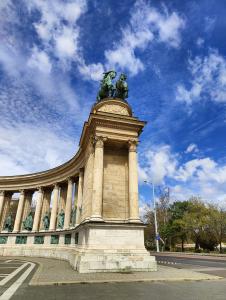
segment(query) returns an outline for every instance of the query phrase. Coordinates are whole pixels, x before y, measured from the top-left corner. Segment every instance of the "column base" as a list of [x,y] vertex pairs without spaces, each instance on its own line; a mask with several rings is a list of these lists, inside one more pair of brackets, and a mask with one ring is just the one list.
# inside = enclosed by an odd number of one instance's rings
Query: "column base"
[[104,221],[102,217],[103,216],[96,215],[94,215],[90,217],[89,220],[89,221],[102,222]]
[[142,223],[142,221],[138,218],[130,218],[128,219],[129,223]]

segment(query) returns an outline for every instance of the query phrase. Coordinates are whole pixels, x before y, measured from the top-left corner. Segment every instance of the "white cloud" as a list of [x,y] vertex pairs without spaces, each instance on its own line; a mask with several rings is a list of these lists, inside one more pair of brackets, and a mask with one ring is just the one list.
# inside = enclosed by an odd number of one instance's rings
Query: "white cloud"
[[[170,182],[170,187],[172,198],[178,200],[185,200],[192,196],[199,196],[206,201],[211,201],[226,206],[226,164],[220,164],[209,157],[205,157],[200,159],[193,159],[186,162],[181,162],[180,154],[172,153],[169,146],[160,146],[146,151],[142,162],[144,167],[140,167],[139,174],[140,175],[147,180],[152,181],[158,184],[166,184]],[[190,150],[195,148],[192,144]]]
[[55,167],[68,160],[72,157],[76,150],[76,145],[72,142],[70,137],[53,131],[53,129],[48,127],[34,126],[22,124],[18,124],[13,127],[0,127],[0,143],[1,147],[0,158],[1,166],[0,171],[0,175],[12,175],[29,173],[37,171],[44,170]]
[[98,81],[100,80],[104,71],[104,66],[100,63],[96,63],[86,64],[83,57],[82,48],[79,42],[80,32],[80,28],[77,23],[80,17],[86,12],[87,8],[86,0],[79,0],[73,1],[71,0],[64,2],[57,0],[43,1],[33,0],[27,4],[30,10],[37,10],[41,13],[41,18],[33,24],[45,50],[45,54],[52,55],[57,58],[61,68],[66,69],[70,68],[72,62],[76,62],[79,72],[85,79]]
[[145,181],[146,180],[148,179],[156,184],[160,184],[164,182],[165,177],[167,177],[172,176],[175,172],[176,167],[177,163],[176,158],[172,155],[170,151],[170,147],[167,145],[163,146],[161,146],[156,149],[152,149],[148,150],[145,154],[145,159],[146,163],[144,168],[139,167],[139,173]]
[[216,102],[226,102],[226,59],[217,52],[219,51],[211,49],[208,55],[204,57],[198,56],[193,59],[189,59],[188,64],[188,69],[191,75],[190,83],[191,87],[187,88],[182,84],[178,84],[176,94],[176,100],[187,103],[189,105],[196,101],[205,100],[205,99],[210,100]]
[[86,62],[82,62],[78,67],[79,70],[82,75],[83,75],[85,79],[91,79],[95,81],[98,81],[102,79],[104,71],[104,68],[102,64],[100,63],[94,64],[90,64],[88,65],[84,63]]
[[71,1],[71,0],[64,2],[57,0],[42,1],[36,0],[32,0],[26,3],[28,7],[31,11],[38,10],[41,16],[38,21],[34,22],[34,26],[39,37],[45,48],[45,51],[51,53],[59,59],[60,63],[64,64],[69,63],[79,57],[79,53],[78,41],[80,28],[77,24],[77,22],[83,13],[84,14],[87,8],[86,0],[79,0]]
[[198,47],[202,47],[204,43],[204,39],[200,37],[199,37],[196,42],[196,43]]
[[205,177],[207,175],[208,177],[212,176],[208,173],[211,172],[216,169],[216,163],[212,160],[209,158],[204,158],[202,159],[194,159],[187,162],[181,166],[180,166],[175,175],[175,178],[180,180],[182,181],[186,181],[195,176],[196,177],[199,179],[201,179]]
[[73,58],[78,50],[77,40],[79,35],[78,31],[73,30],[70,28],[68,28],[64,27],[61,34],[59,36],[55,37],[55,48],[56,50],[55,55],[56,53],[59,58]]
[[136,50],[143,50],[154,40],[157,42],[161,42],[175,48],[179,47],[181,40],[181,30],[185,25],[185,21],[175,12],[169,13],[165,8],[165,12],[160,12],[149,5],[147,1],[142,0],[138,0],[135,4],[132,10],[129,24],[122,30],[122,38],[114,45],[113,49],[105,51],[105,56],[107,61],[106,64],[109,68],[119,68],[128,70],[132,75],[136,75],[140,71],[144,69],[144,63],[136,56]]
[[[7,106],[12,105],[11,109],[12,113],[16,113],[16,109],[22,113],[22,109],[27,110],[28,101],[33,102],[34,97],[41,98],[43,109],[46,109],[49,105],[54,113],[75,114],[80,109],[77,95],[71,85],[70,78],[64,70],[65,56],[67,56],[63,51],[63,46],[59,47],[59,53],[61,50],[62,60],[62,64],[58,65],[54,60],[53,51],[57,53],[56,49],[55,38],[60,37],[60,33],[65,34],[63,22],[67,17],[70,22],[76,22],[85,8],[85,1],[79,1],[63,3],[60,1],[40,1],[33,0],[24,3],[31,10],[35,10],[40,12],[40,20],[33,26],[40,25],[45,29],[45,38],[40,34],[40,39],[42,43],[42,47],[34,44],[29,48],[24,49],[22,43],[18,38],[15,27],[19,21],[18,14],[14,5],[9,0],[6,7],[0,11],[0,34],[3,38],[3,42],[0,46],[0,62],[6,73],[6,83],[3,78],[0,88],[0,108],[7,111]],[[73,27],[78,30],[77,23],[70,23],[69,29]],[[31,109],[37,109],[35,102]],[[1,117],[3,119],[8,117],[7,113]],[[20,100],[20,107],[18,108],[16,103]],[[57,34],[53,35],[55,27]],[[67,47],[68,54],[71,50]],[[35,114],[41,114],[37,110]],[[71,11],[66,8],[70,7]],[[31,112],[27,115],[31,116]]]
[[197,145],[192,143],[192,144],[189,145],[186,150],[185,153],[198,152],[199,151]]
[[48,74],[52,71],[51,70],[52,66],[48,56],[45,52],[37,49],[37,47],[34,47],[32,50],[32,54],[27,63],[29,67],[37,69],[41,72]]
[[146,213],[150,210],[150,206],[151,205],[147,204],[146,198],[145,200],[144,198],[141,194],[140,196],[139,203],[139,215],[141,219],[141,220],[145,221],[145,217]]

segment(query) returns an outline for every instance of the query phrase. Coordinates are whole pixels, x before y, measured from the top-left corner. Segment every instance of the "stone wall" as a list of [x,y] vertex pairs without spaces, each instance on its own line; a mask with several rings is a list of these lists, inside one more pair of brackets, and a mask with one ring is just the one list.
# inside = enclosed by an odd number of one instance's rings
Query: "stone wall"
[[128,149],[114,149],[105,147],[104,152],[104,173],[103,196],[103,218],[107,220],[107,219],[120,220],[124,220],[128,218]]

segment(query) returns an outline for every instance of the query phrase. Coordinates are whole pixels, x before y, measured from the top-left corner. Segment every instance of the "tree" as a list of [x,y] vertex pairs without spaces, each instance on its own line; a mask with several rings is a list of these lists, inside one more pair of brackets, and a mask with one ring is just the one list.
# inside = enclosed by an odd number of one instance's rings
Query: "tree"
[[211,205],[209,206],[210,210],[210,225],[212,229],[214,235],[218,243],[219,247],[220,253],[222,253],[222,243],[226,236],[226,212],[222,209],[218,209],[218,207],[213,205]]
[[155,233],[154,216],[154,212],[149,209],[145,212],[144,218],[147,223],[147,225],[144,231],[144,236],[145,244],[146,248],[150,250],[154,250],[156,246],[155,237]]
[[188,211],[184,214],[183,220],[185,227],[189,233],[191,238],[195,244],[195,250],[197,251],[201,248],[208,250],[214,250],[214,247],[216,247],[218,242],[217,241],[216,235],[213,234],[211,223],[211,215],[212,211],[210,207],[198,198],[191,198],[188,202]]
[[[160,236],[164,242],[165,248],[171,250],[179,241],[181,244],[181,251],[184,251],[184,242],[191,240],[195,243],[195,251],[200,251],[200,248],[208,251],[212,251],[219,245],[221,253],[222,251],[222,242],[226,240],[226,211],[220,209],[216,206],[204,203],[200,198],[194,197],[191,198],[187,201],[178,201],[169,205],[169,199],[166,194],[161,194],[160,197],[157,208],[157,216]],[[148,223],[148,227],[145,231],[145,238],[149,243],[154,250],[155,244],[154,212],[148,209],[146,214],[146,219]]]
[[174,202],[169,208],[169,212],[170,216],[169,225],[171,228],[171,238],[176,242],[178,238],[181,242],[181,250],[183,253],[184,249],[184,243],[187,238],[187,232],[186,225],[183,219],[184,216],[188,209],[189,204],[188,201],[184,201],[180,202]]

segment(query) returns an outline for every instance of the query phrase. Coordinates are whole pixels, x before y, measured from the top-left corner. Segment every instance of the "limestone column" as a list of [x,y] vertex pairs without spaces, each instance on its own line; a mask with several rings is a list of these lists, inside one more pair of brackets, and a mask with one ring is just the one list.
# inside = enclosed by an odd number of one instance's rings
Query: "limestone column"
[[2,220],[3,211],[5,199],[5,191],[1,190],[0,193],[0,220]]
[[92,213],[91,220],[97,220],[101,221],[102,219],[102,206],[103,186],[103,165],[104,145],[104,138],[102,137],[96,137],[95,144],[94,164],[93,173],[93,188],[92,209]]
[[[24,221],[28,215],[31,209],[31,204],[33,192],[31,191],[27,192],[26,192],[24,204],[23,215],[22,220]],[[21,230],[23,226],[21,223]]]
[[43,189],[41,188],[39,188],[38,192],[38,196],[36,205],[34,219],[32,231],[38,231],[40,222],[41,213],[43,201]]
[[1,218],[1,230],[4,229],[5,220],[8,215],[10,207],[10,204],[12,196],[13,193],[11,192],[5,192],[4,201],[4,205]]
[[129,220],[132,222],[140,222],[139,213],[138,192],[138,177],[137,158],[137,152],[136,154],[137,142],[135,141],[129,141]]
[[76,218],[76,222],[78,225],[81,221],[82,208],[83,194],[83,189],[84,173],[84,169],[80,169],[79,172],[78,188],[77,199],[77,205]]
[[68,229],[70,227],[70,223],[72,207],[72,203],[73,189],[73,181],[70,177],[68,180],[67,196],[66,201],[65,212],[64,229]]
[[13,232],[14,230],[14,232],[18,232],[20,229],[21,222],[23,211],[24,204],[25,194],[24,190],[21,190],[20,193],[19,201],[17,209],[15,221],[14,226]]
[[66,203],[67,195],[67,186],[68,185],[65,184],[61,185],[60,189],[59,202],[58,210],[60,211],[62,208],[65,212]]
[[55,184],[53,192],[53,202],[51,212],[50,225],[49,229],[50,231],[54,231],[56,228],[56,221],[57,215],[58,203],[59,189],[59,185],[57,184]]

